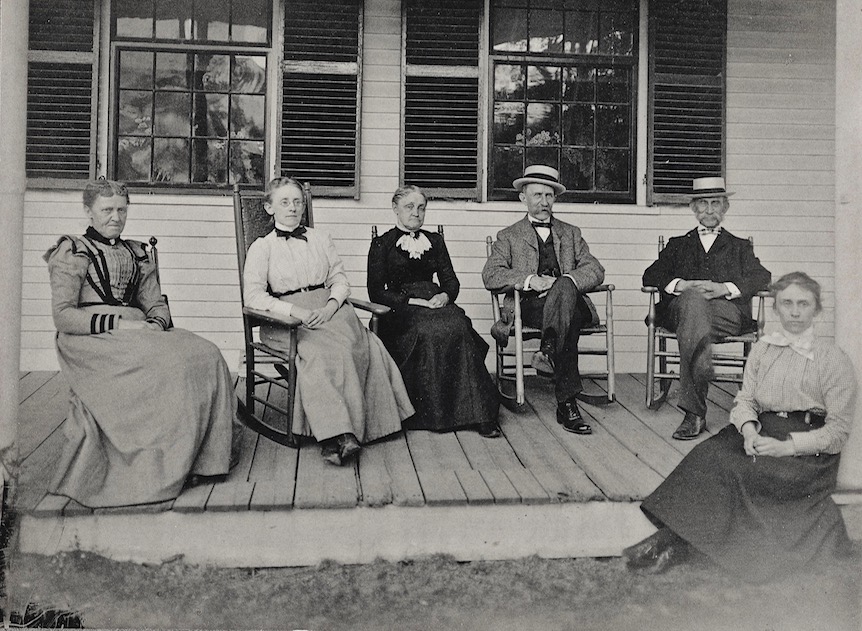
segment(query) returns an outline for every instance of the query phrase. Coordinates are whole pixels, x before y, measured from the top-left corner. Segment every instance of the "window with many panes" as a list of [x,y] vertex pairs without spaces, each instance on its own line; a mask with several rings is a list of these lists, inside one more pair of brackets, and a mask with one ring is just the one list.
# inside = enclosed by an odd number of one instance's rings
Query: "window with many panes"
[[491,121],[489,142],[490,196],[493,200],[515,198],[512,182],[530,164],[544,164],[558,168],[568,191],[562,199],[588,201],[635,201],[635,117],[638,14],[638,0],[492,0],[490,22]]
[[266,177],[266,122],[267,54],[271,36],[271,9],[269,0],[115,0],[113,7],[114,75],[114,122],[111,170],[115,178],[131,183],[223,185],[236,182],[263,183]]

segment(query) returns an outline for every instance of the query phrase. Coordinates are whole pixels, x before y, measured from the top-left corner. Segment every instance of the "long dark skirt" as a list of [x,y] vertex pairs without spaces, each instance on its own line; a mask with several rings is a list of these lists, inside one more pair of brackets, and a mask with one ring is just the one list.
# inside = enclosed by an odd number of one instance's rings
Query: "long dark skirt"
[[[840,455],[825,454],[797,457],[753,457],[745,455],[742,437],[734,426],[730,425],[692,450],[672,473],[642,504],[642,509],[648,517],[666,526],[728,571],[755,582],[769,580],[799,569],[816,560],[827,560],[848,550],[849,542],[844,522],[830,494],[835,491]],[[782,418],[772,413],[761,414],[762,434],[784,440],[789,432],[798,432],[810,429],[803,421]]]
[[382,320],[380,335],[400,370],[407,390],[417,413],[403,423],[405,428],[447,431],[496,421],[499,407],[498,392],[483,362],[490,346],[473,330],[470,320],[459,306],[451,304],[438,309],[407,305],[398,309],[397,313]]

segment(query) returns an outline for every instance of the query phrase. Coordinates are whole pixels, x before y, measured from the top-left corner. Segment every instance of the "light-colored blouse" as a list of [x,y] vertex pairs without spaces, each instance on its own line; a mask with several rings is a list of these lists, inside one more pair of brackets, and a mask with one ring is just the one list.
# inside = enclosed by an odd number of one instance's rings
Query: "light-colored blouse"
[[824,427],[805,432],[790,432],[797,455],[811,455],[819,453],[839,453],[845,444],[852,426],[856,391],[856,380],[852,363],[846,354],[832,343],[815,338],[812,343],[813,360],[788,346],[774,345],[762,340],[753,346],[745,368],[742,387],[735,399],[735,405],[730,414],[730,420],[739,430],[747,421],[755,421],[759,432],[761,426],[757,420],[759,412],[786,412],[808,410],[817,410],[826,414]]
[[265,236],[256,240],[248,249],[244,271],[244,302],[247,307],[275,312],[287,316],[291,315],[292,303],[287,299],[278,299],[267,291],[268,286],[277,294],[322,284],[331,291],[330,298],[335,299],[340,307],[350,294],[350,288],[342,262],[336,251],[331,237],[321,231],[310,228],[305,231],[306,241],[295,238],[286,239],[278,236],[274,230]]

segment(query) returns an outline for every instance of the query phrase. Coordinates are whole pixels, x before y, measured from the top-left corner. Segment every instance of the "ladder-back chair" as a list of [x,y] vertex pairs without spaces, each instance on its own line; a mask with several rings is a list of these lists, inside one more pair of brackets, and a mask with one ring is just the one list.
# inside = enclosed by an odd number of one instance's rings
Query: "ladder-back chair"
[[[251,429],[280,444],[296,446],[293,428],[296,381],[296,359],[299,319],[247,307],[244,303],[244,269],[247,250],[256,239],[266,235],[273,229],[274,221],[264,208],[264,194],[260,191],[244,191],[235,183],[233,190],[233,198],[238,266],[243,319],[245,360],[245,403],[240,405],[240,416]],[[290,337],[288,352],[283,352],[255,340],[255,329],[262,325],[275,325],[288,330]],[[388,307],[352,298],[348,301],[355,307],[372,313],[371,329],[375,331],[378,317],[390,311]],[[312,194],[309,183],[303,183],[304,211],[300,224],[313,228]],[[257,396],[256,387],[265,383],[282,390],[284,397]],[[279,376],[261,372],[260,365],[271,365]]]
[[[158,239],[152,235],[148,241],[150,246],[148,249],[145,247],[148,260],[154,265],[156,272],[156,279],[161,287],[160,275],[159,260],[157,247]],[[170,310],[169,303],[167,294],[163,293],[162,297]],[[168,329],[173,328],[172,315],[171,313],[171,318],[168,324]]]
[[[514,340],[514,350],[509,350],[510,343],[502,347],[495,339],[497,386],[503,401],[521,408],[525,403],[525,353],[538,350],[538,344],[534,350],[525,348],[525,342],[532,340],[540,340],[542,333],[540,329],[527,326],[523,324],[521,313],[521,294],[524,289],[518,285],[514,289],[514,326],[509,338]],[[602,284],[585,293],[592,294],[605,294],[605,317],[598,324],[581,328],[581,336],[603,335],[605,339],[604,345],[597,348],[583,348],[579,346],[578,355],[605,356],[605,371],[582,373],[582,378],[607,380],[607,395],[578,394],[578,399],[594,405],[607,404],[615,400],[614,338],[613,331],[613,292],[616,287],[612,284]],[[490,292],[493,319],[494,323],[500,320],[500,296],[505,294]],[[489,235],[486,239],[486,256],[490,257],[494,241]],[[511,392],[512,382],[515,386],[514,396]]]
[[[660,293],[660,288],[645,286],[640,290],[649,295],[649,306],[646,322],[648,329],[646,404],[649,409],[656,410],[665,402],[673,380],[680,380],[680,374],[671,370],[669,366],[679,366],[680,358],[678,349],[669,348],[667,340],[676,340],[676,334],[657,323],[656,303]],[[728,336],[714,342],[719,345],[738,343],[743,346],[741,355],[728,352],[713,353],[712,360],[716,368],[737,368],[738,372],[716,372],[711,381],[742,384],[742,373],[751,347],[762,336],[765,324],[765,299],[770,293],[766,291],[759,291],[753,299],[757,301],[756,316],[746,331],[739,335]],[[661,252],[665,245],[664,236],[659,236],[658,251]],[[753,239],[749,237],[749,242],[753,245]]]

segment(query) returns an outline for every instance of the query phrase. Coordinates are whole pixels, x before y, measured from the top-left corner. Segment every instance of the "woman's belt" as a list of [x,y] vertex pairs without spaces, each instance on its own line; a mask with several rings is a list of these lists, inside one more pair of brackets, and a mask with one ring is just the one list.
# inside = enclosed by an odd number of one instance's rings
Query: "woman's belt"
[[288,291],[286,292],[271,292],[271,295],[277,298],[292,295],[298,293],[302,293],[312,291],[319,289],[325,288],[325,285],[321,283],[322,284],[312,285],[306,287]]
[[818,410],[802,410],[800,411],[778,412],[763,412],[763,414],[771,414],[794,421],[800,421],[808,425],[813,429],[823,427],[825,423],[825,414]]

